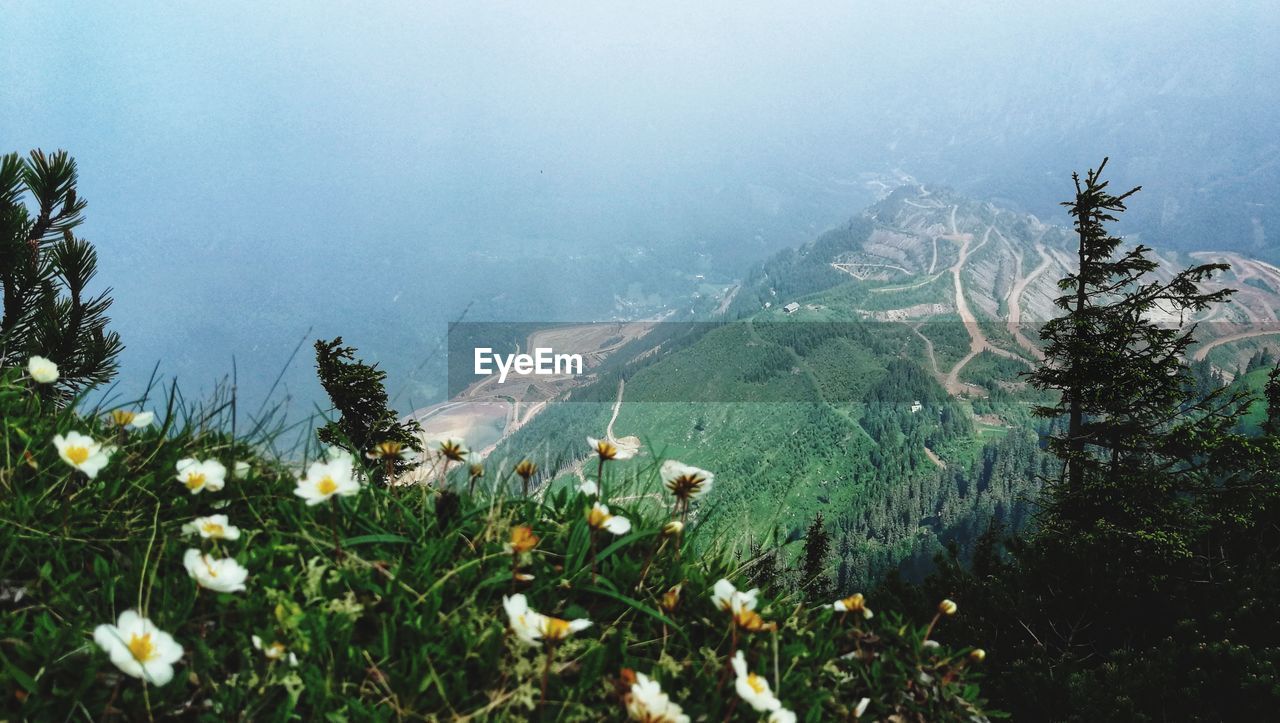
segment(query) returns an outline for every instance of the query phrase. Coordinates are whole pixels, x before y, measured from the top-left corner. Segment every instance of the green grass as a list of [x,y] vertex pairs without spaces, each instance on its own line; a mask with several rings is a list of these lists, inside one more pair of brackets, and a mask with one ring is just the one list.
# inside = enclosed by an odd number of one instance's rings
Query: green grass
[[[172,397],[161,405],[159,426],[121,436],[93,410],[59,410],[46,405],[14,369],[0,373],[0,687],[0,717],[36,720],[96,719],[305,720],[622,720],[627,717],[616,688],[625,668],[650,675],[695,720],[760,720],[737,696],[724,664],[735,646],[803,721],[847,719],[860,698],[870,698],[867,719],[969,720],[982,714],[974,667],[942,621],[934,631],[943,647],[922,646],[932,610],[913,611],[915,623],[883,610],[867,622],[766,590],[758,610],[778,631],[731,634],[730,618],[708,596],[722,576],[745,588],[753,560],[738,557],[694,523],[679,537],[665,537],[666,505],[619,502],[613,510],[632,519],[632,531],[619,537],[591,531],[585,520],[586,498],[567,486],[545,496],[520,497],[508,466],[491,465],[475,494],[468,493],[462,468],[431,486],[390,487],[374,481],[352,496],[309,508],[292,492],[302,466],[261,452],[280,442],[269,435],[231,436],[228,405],[185,409]],[[159,687],[122,675],[93,641],[92,630],[130,609],[141,611],[184,647],[173,680]],[[519,589],[539,612],[594,623],[554,648],[522,646],[509,631],[502,598]],[[180,562],[187,547],[234,558],[250,571],[246,591],[218,594],[197,587]],[[52,445],[53,435],[74,430],[119,444],[108,465],[92,481],[63,462]],[[177,460],[187,457],[249,462],[252,470],[217,491],[193,495],[173,477]],[[658,488],[654,457],[606,471],[606,492],[618,499]],[[195,515],[225,513],[245,534],[214,546],[183,535],[182,528]],[[513,557],[502,548],[514,526],[528,524],[541,540],[517,561],[532,582],[513,581]],[[252,636],[283,644],[299,664],[269,660],[250,643]],[[679,606],[665,611],[658,602],[676,584],[683,590]],[[694,520],[718,503],[719,485],[695,510]]]

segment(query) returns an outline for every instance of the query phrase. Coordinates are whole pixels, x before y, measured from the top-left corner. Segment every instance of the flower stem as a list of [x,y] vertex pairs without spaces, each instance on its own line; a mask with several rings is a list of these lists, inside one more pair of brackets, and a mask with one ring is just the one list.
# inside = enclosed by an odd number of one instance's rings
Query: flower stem
[[733,696],[730,701],[728,710],[724,719],[725,723],[727,723],[731,720],[736,709],[738,702],[738,696]]
[[589,533],[590,546],[591,564],[591,576],[593,585],[597,582],[597,577],[596,566],[597,562],[596,547],[596,538],[595,531],[591,530]]
[[605,493],[604,481],[603,476],[604,460],[604,456],[598,456],[598,462],[597,479],[599,490],[598,490],[600,498],[602,502],[607,502],[607,497]]
[[736,621],[731,619],[730,623],[731,635],[731,647],[725,665],[722,669],[717,686],[717,694],[722,690],[732,668],[732,662],[736,654],[738,646],[738,638]]
[[546,658],[542,674],[539,707],[543,707],[546,703],[547,697],[548,681],[556,650],[554,642],[549,642],[547,646]]
[[338,502],[336,497],[332,497],[330,506],[332,521],[331,528],[333,540],[335,560],[341,560],[344,555],[341,544],[338,528],[339,517]]
[[661,551],[667,540],[664,538],[655,546],[647,559],[636,586],[635,590],[641,590],[646,579],[648,573],[655,558]]
[[930,639],[930,636],[934,628],[941,617],[941,612],[935,614],[927,629],[924,637],[922,640],[922,644]]

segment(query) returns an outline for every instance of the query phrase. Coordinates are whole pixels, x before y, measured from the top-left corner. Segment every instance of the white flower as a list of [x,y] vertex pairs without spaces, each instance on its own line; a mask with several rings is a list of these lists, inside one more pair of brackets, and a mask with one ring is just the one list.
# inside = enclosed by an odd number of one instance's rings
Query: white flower
[[660,475],[664,484],[671,493],[679,499],[683,501],[699,498],[708,493],[712,487],[714,480],[714,473],[673,460],[667,460],[660,466]]
[[853,710],[853,714],[855,718],[860,718],[865,712],[871,700],[867,697],[863,697],[858,703]]
[[605,530],[615,535],[623,535],[630,531],[631,523],[627,518],[611,514],[607,506],[596,501],[587,512],[587,521],[592,528]]
[[251,465],[247,462],[241,461],[236,461],[234,464],[234,475],[238,478],[243,478],[247,476],[251,473],[252,469]]
[[731,611],[733,598],[737,593],[736,587],[729,581],[722,578],[713,585],[712,600],[721,611]]
[[589,497],[599,496],[599,489],[597,483],[589,480],[584,480],[577,488],[580,493]]
[[109,656],[113,664],[126,674],[146,681],[158,686],[166,684],[173,678],[173,664],[183,656],[183,648],[169,634],[159,630],[150,620],[139,615],[134,610],[128,610],[120,614],[115,625],[105,624],[97,626],[94,631],[94,640]]
[[230,541],[238,539],[241,533],[238,527],[229,524],[227,515],[221,514],[199,517],[185,524],[182,529],[184,533],[190,534],[194,533],[205,539],[221,539]]
[[587,441],[593,452],[603,460],[624,460],[634,457],[638,450],[632,445],[613,439],[599,439],[588,437]]
[[188,549],[184,555],[183,563],[189,575],[202,587],[217,592],[238,592],[246,589],[245,582],[249,571],[232,558],[215,559],[197,549]]
[[54,444],[62,460],[91,479],[95,478],[98,473],[108,462],[111,454],[115,451],[114,447],[102,445],[86,435],[73,431],[64,436],[59,434],[54,437]]
[[767,679],[748,671],[743,652],[739,650],[731,662],[736,675],[735,688],[740,697],[759,713],[777,711],[781,706],[781,702],[772,692]]
[[866,605],[865,596],[861,593],[856,593],[848,597],[836,601],[829,606],[834,610],[840,612],[858,612],[866,619],[872,619],[873,613]]
[[681,707],[670,700],[658,683],[641,673],[636,673],[636,682],[631,685],[628,693],[625,697],[626,708],[631,719],[648,723],[689,723],[690,717],[684,714]]
[[226,470],[225,466],[216,460],[200,460],[193,458],[185,458],[177,462],[176,467],[177,474],[175,478],[186,487],[192,495],[198,494],[206,489],[211,492],[219,491],[225,486]]
[[324,456],[327,461],[335,461],[352,458],[353,454],[347,450],[335,445],[331,445],[324,451]]
[[797,723],[797,717],[795,713],[785,708],[778,708],[770,713],[767,719],[767,723]]
[[153,422],[155,416],[153,412],[146,411],[140,412],[135,412],[123,409],[115,409],[110,414],[112,422],[119,427],[124,428],[142,429],[150,426]]
[[296,667],[298,663],[296,654],[288,650],[284,644],[277,641],[271,643],[264,646],[263,639],[256,634],[251,637],[254,648],[261,651],[267,659],[274,662],[286,658],[292,667]]
[[523,643],[533,646],[538,646],[544,641],[554,642],[566,638],[571,634],[590,627],[593,623],[585,618],[568,621],[538,613],[529,608],[526,597],[520,592],[509,597],[503,596],[503,605],[508,616],[511,629]]
[[413,459],[416,453],[412,448],[402,442],[391,440],[387,440],[374,445],[369,451],[364,454],[367,458],[375,460],[383,460],[393,458],[397,458],[404,461],[409,461]]
[[310,465],[305,476],[297,481],[297,486],[294,493],[305,500],[308,507],[323,503],[335,495],[344,496],[352,496],[359,492],[360,485],[354,474],[353,461],[350,455],[345,454],[326,462],[315,462]]
[[757,608],[759,591],[756,587],[748,591],[738,591],[734,585],[726,579],[721,579],[713,585],[712,599],[719,609],[736,615],[743,611],[753,611]]
[[35,355],[30,358],[27,365],[27,371],[30,376],[36,383],[47,384],[55,382],[59,377],[59,371],[57,365],[52,361],[41,356]]

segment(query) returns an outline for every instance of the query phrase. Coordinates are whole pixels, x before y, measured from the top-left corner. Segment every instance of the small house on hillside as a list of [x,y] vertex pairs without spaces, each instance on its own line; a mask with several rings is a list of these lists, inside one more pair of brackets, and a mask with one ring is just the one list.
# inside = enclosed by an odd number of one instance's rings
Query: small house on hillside
[[793,314],[800,308],[798,302],[790,302],[783,307],[783,310],[788,314]]

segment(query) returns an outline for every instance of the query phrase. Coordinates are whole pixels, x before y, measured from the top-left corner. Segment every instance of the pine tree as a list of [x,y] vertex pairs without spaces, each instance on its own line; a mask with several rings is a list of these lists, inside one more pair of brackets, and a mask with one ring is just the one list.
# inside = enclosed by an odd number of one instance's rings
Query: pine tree
[[1229,298],[1232,290],[1204,291],[1201,285],[1228,265],[1206,264],[1187,268],[1162,281],[1154,273],[1159,265],[1144,244],[1121,250],[1122,241],[1105,228],[1125,210],[1125,203],[1140,187],[1113,196],[1101,177],[1106,161],[1082,179],[1075,174],[1076,198],[1065,203],[1076,223],[1079,269],[1058,282],[1064,294],[1055,301],[1066,313],[1043,326],[1040,336],[1047,342],[1045,364],[1029,376],[1034,387],[1062,393],[1058,404],[1037,408],[1040,416],[1066,419],[1065,431],[1050,438],[1050,448],[1064,463],[1063,479],[1048,491],[1049,524],[1068,536],[1097,534],[1113,543],[1147,548],[1160,554],[1187,555],[1182,504],[1190,476],[1197,470],[1194,459],[1224,434],[1239,413],[1240,399],[1215,393],[1199,399],[1189,392],[1196,387],[1185,362],[1195,329],[1158,322],[1156,313],[1182,318]]
[[768,590],[775,590],[779,588],[783,580],[783,572],[779,559],[779,548],[775,545],[770,546],[767,552],[762,542],[753,542],[750,547],[750,559],[754,563],[747,567],[748,580],[751,587],[756,587]]
[[[1142,245],[1127,251],[1105,229],[1134,191],[1116,197],[1108,192],[1098,169],[1077,183],[1076,200],[1067,205],[1077,219],[1081,270],[1061,281],[1063,316],[1049,323],[1041,336],[1050,342],[1044,367],[1030,377],[1041,388],[1061,393],[1061,403],[1040,409],[1052,450],[1064,465],[1040,493],[1040,524],[1033,534],[1001,543],[991,528],[975,548],[973,569],[943,563],[925,584],[928,599],[950,596],[966,611],[955,626],[971,638],[990,641],[987,686],[995,703],[1017,720],[1268,720],[1280,697],[1276,687],[1252,682],[1271,679],[1278,660],[1271,621],[1280,618],[1280,570],[1274,563],[1280,544],[1279,438],[1247,437],[1236,429],[1247,399],[1215,384],[1198,386],[1185,360],[1192,330],[1158,325],[1150,312],[1186,313],[1228,296],[1200,291],[1200,283],[1222,267],[1205,265],[1152,281],[1155,265]],[[1280,428],[1280,371],[1267,388],[1271,417]]]
[[806,598],[810,600],[824,600],[831,595],[831,581],[828,572],[828,561],[831,550],[831,541],[829,532],[825,528],[823,516],[819,511],[814,517],[806,533],[802,561],[800,584]]
[[[82,223],[86,201],[77,195],[77,163],[63,150],[50,154],[34,149],[25,159],[14,153],[0,157],[0,284],[3,288],[3,314],[0,318],[0,366],[19,366],[35,354],[57,363],[60,374],[53,393],[64,401],[89,387],[110,381],[118,369],[117,358],[123,347],[118,335],[107,331],[110,288],[92,296],[86,292],[97,271],[97,256],[92,244],[72,232]],[[29,209],[23,198],[29,194],[35,204]]]
[[1264,434],[1274,437],[1280,437],[1280,363],[1277,363],[1269,373],[1264,395],[1267,407],[1267,415],[1263,425]]
[[389,400],[384,385],[386,374],[375,365],[368,365],[355,357],[356,348],[343,345],[342,337],[329,341],[317,340],[315,344],[318,376],[335,409],[340,415],[338,420],[329,422],[316,432],[321,443],[340,447],[357,454],[367,453],[376,445],[385,442],[397,442],[412,450],[422,451],[417,433],[421,431],[416,422],[400,423],[397,415],[389,406]]

